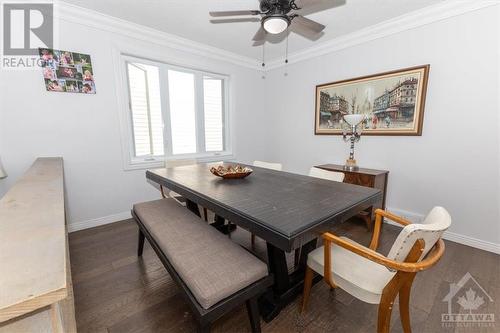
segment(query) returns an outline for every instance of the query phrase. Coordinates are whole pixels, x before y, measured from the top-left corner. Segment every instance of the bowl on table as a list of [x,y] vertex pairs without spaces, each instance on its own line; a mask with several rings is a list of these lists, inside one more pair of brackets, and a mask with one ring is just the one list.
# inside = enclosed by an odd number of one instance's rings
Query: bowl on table
[[220,165],[218,166],[210,168],[211,173],[219,177],[226,179],[241,179],[246,177],[254,171],[252,169],[246,166],[236,165]]

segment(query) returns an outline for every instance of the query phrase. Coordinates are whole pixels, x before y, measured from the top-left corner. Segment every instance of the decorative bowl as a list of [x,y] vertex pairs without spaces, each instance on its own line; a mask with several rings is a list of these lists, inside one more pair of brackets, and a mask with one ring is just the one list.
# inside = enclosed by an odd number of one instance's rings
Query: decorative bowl
[[221,177],[225,179],[241,179],[246,177],[252,173],[254,171],[250,168],[245,166],[237,165],[228,165],[226,166],[222,165],[218,165],[220,166],[210,168],[211,173],[217,176]]

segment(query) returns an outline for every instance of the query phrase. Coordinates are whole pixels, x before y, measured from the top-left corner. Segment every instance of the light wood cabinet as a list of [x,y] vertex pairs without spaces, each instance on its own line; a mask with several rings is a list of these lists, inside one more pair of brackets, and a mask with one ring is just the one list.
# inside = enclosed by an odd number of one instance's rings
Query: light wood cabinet
[[76,332],[76,327],[65,214],[63,162],[62,158],[38,158],[25,174],[0,201],[0,333],[33,332],[60,332],[71,333]]

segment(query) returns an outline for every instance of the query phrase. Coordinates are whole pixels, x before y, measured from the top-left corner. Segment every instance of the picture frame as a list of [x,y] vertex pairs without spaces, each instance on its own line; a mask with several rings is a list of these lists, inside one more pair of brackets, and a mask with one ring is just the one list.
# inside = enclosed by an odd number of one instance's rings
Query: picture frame
[[315,135],[342,135],[343,131],[347,126],[342,117],[346,114],[353,113],[366,114],[365,119],[361,124],[364,135],[381,135],[422,136],[426,94],[430,64],[418,66],[349,79],[323,84],[316,86],[315,121]]
[[96,94],[93,69],[90,55],[74,52],[62,50],[58,50],[47,48],[39,48],[40,59],[45,87],[47,91],[52,92],[80,93],[87,94]]

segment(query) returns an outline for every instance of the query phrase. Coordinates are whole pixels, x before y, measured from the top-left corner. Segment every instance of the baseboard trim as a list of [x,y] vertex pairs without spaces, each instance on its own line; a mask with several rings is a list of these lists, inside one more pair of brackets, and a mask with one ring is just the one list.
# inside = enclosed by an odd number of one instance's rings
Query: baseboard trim
[[[482,240],[472,237],[448,231],[443,234],[443,239],[458,243],[464,245],[472,247],[493,253],[500,254],[500,244]],[[424,215],[419,214],[398,209],[388,208],[388,212],[389,211],[399,216],[401,216],[415,223],[419,223],[424,219]],[[400,225],[396,223],[386,219],[385,218],[384,223],[394,225]]]
[[[443,234],[444,239],[468,246],[494,253],[500,254],[500,244],[486,241],[456,233],[448,231]],[[127,211],[99,218],[83,221],[68,224],[68,232],[73,232],[104,225],[131,218],[131,213]],[[399,216],[401,216],[415,223],[419,223],[423,220],[424,216],[419,214],[398,209],[389,208],[388,210]],[[399,225],[386,219],[384,223],[395,225]]]
[[486,241],[463,235],[447,231],[443,236],[444,239],[461,244],[469,246],[486,251],[498,254],[500,254],[500,244],[495,243]]
[[68,223],[68,232],[73,232],[87,229],[108,224],[112,223],[131,218],[131,214],[129,210],[125,212],[123,212],[89,220],[72,223]]

